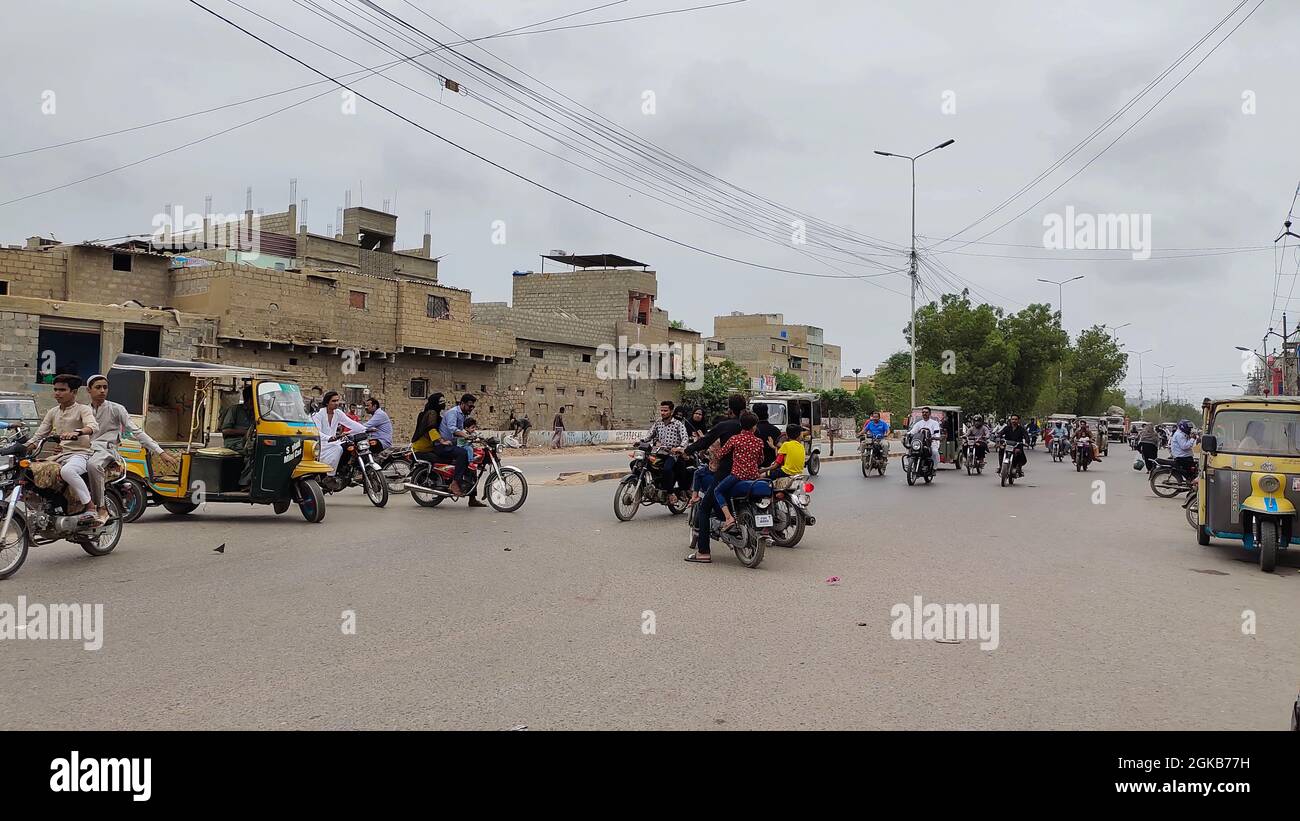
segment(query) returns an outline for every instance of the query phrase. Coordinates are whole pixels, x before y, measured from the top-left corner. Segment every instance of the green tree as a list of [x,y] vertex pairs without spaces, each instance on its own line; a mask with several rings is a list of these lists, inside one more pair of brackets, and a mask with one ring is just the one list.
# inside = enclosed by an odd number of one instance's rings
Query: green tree
[[1010,377],[1014,350],[1008,344],[999,326],[1002,318],[1001,310],[988,304],[972,304],[967,291],[959,295],[944,294],[938,303],[931,302],[917,310],[917,345],[918,371],[922,360],[933,365],[937,373],[932,394],[927,401],[939,404],[957,405],[970,410],[997,409],[1001,393]]
[[782,391],[805,391],[805,385],[799,376],[787,371],[778,370],[774,374],[776,389]]
[[857,399],[860,407],[859,415],[869,415],[873,412],[880,409],[879,403],[876,395],[871,385],[863,383],[854,391],[854,395]]
[[840,418],[855,418],[861,411],[861,403],[856,395],[840,388],[820,391],[819,396],[823,410],[823,415]]
[[1002,413],[1025,413],[1031,408],[1037,410],[1035,402],[1041,395],[1045,386],[1055,381],[1058,370],[1057,365],[1069,344],[1069,335],[1061,328],[1059,314],[1052,312],[1049,306],[1035,303],[1018,312],[1007,317],[1001,322],[1001,331],[1012,347],[1013,359],[1007,383],[1003,386],[997,410]]
[[[896,425],[906,418],[911,408],[910,393],[910,351],[899,351],[886,359],[877,369],[872,379],[875,394],[878,401],[878,409],[889,412]],[[939,367],[932,362],[917,357],[917,403],[933,402],[932,394],[939,372]]]
[[748,393],[749,378],[743,367],[730,360],[723,360],[719,362],[706,362],[704,366],[704,374],[701,386],[698,390],[688,390],[684,385],[680,395],[681,403],[693,407],[702,407],[705,411],[706,420],[725,412],[727,397],[735,393]]
[[1097,415],[1107,409],[1102,399],[1106,393],[1121,381],[1127,372],[1127,357],[1110,334],[1101,326],[1094,326],[1081,332],[1067,359],[1066,368],[1066,384],[1073,393],[1073,413],[1080,415]]

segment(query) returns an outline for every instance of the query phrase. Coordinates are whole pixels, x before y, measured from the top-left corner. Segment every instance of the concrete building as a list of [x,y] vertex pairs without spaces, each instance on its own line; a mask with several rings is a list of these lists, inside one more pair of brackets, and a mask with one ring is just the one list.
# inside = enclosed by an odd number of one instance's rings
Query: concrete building
[[555,254],[542,257],[573,267],[569,272],[514,272],[511,303],[475,303],[473,318],[513,332],[517,346],[513,361],[499,368],[501,392],[518,414],[527,414],[536,428],[549,428],[557,408],[565,406],[568,429],[645,428],[654,418],[661,399],[677,400],[684,382],[668,363],[648,378],[630,378],[609,368],[608,356],[621,346],[675,346],[688,357],[702,345],[699,332],[671,327],[668,313],[656,306],[658,276],[643,263],[609,254],[587,256]]
[[782,314],[747,314],[733,311],[730,315],[714,317],[714,333],[706,342],[708,354],[727,358],[744,367],[751,378],[774,375],[778,371],[786,371],[799,376],[808,390],[827,390],[840,386],[840,346],[825,345],[822,329],[815,326],[786,323]]

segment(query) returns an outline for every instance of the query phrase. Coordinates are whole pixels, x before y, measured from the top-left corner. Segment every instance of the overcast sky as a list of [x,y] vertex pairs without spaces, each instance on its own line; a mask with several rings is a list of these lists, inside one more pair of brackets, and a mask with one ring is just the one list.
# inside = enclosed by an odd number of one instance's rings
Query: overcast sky
[[[502,59],[648,141],[777,204],[773,214],[797,210],[901,249],[909,243],[909,163],[871,152],[917,153],[952,137],[957,143],[917,162],[917,229],[928,246],[970,224],[1063,157],[1209,31],[1237,2],[918,2],[750,0],[724,7],[598,26],[487,40],[456,49],[522,83],[534,83]],[[1155,392],[1161,365],[1189,398],[1225,392],[1242,379],[1238,345],[1258,345],[1270,323],[1277,325],[1300,264],[1295,241],[1286,249],[1277,299],[1273,250],[1167,260],[1176,249],[1272,247],[1297,188],[1295,58],[1300,22],[1293,0],[1269,0],[1146,118],[1076,178],[1047,195],[1142,115],[1256,5],[1252,0],[1162,83],[1047,179],[959,239],[970,241],[1028,211],[979,243],[922,253],[1006,308],[1057,300],[1057,289],[1035,280],[1086,277],[1065,287],[1065,324],[1072,334],[1093,323],[1132,324],[1118,332],[1126,347],[1143,350],[1148,398]],[[536,270],[539,252],[618,253],[649,263],[659,274],[659,306],[708,335],[714,315],[735,311],[784,313],[787,321],[821,325],[826,341],[844,346],[843,367],[870,370],[904,344],[908,282],[904,273],[861,279],[809,278],[725,261],[634,230],[551,195],[438,140],[361,99],[348,115],[337,91],[180,151],[64,189],[0,206],[0,241],[11,245],[34,233],[71,241],[145,232],[167,202],[198,213],[210,192],[215,212],[241,212],[247,185],[264,212],[284,210],[294,176],[313,231],[323,234],[349,188],[355,203],[375,207],[395,197],[401,247],[418,247],[426,208],[433,211],[433,245],[444,283],[473,290],[475,301],[509,300],[512,270]],[[0,155],[150,122],[320,80],[318,76],[183,0],[7,3]],[[765,242],[629,190],[471,121],[466,113],[627,184],[636,184],[488,107],[492,92],[452,58],[428,56],[422,62],[463,83],[469,94],[453,95],[407,63],[387,75],[433,98],[431,102],[373,75],[354,88],[467,148],[587,204],[684,243],[761,265],[839,276],[881,271],[822,246],[827,235],[809,224],[806,246],[790,244],[788,220],[767,226],[785,241]],[[79,179],[197,140],[330,88],[320,85],[253,103],[64,148],[0,159],[0,203]],[[480,37],[598,5],[602,0],[373,0],[442,43],[459,40],[420,9],[468,37]],[[1044,250],[1044,217],[1079,213],[1151,215],[1151,260],[1133,260],[1131,251]],[[368,67],[396,59],[380,47],[313,14],[307,0],[237,0],[245,6]],[[226,0],[203,3],[329,74],[357,71],[356,65],[254,17]],[[701,5],[708,0],[628,0],[545,28]],[[361,14],[357,0],[311,0],[410,54],[420,50]],[[921,271],[927,294],[946,290],[929,261]],[[906,265],[905,254],[866,257],[892,270]],[[1134,357],[1125,384],[1135,396],[1139,370]],[[492,243],[495,221],[505,223],[505,243]]]

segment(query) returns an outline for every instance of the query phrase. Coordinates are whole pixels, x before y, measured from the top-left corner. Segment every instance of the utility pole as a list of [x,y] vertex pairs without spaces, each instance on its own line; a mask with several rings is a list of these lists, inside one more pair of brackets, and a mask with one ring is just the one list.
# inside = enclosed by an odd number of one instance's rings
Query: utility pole
[[860,388],[860,384],[859,375],[861,371],[861,368],[853,368],[852,371],[855,377],[855,394]]
[[910,307],[911,315],[911,322],[909,326],[909,340],[911,351],[911,407],[916,407],[916,325],[915,306],[918,281],[918,261],[916,249],[915,212],[916,191],[915,172],[916,160],[933,151],[947,147],[954,143],[955,139],[950,139],[932,148],[915,156],[904,155],[877,150],[873,152],[882,156],[908,159],[911,163],[912,181],[911,225],[911,250],[909,256],[909,266],[911,285]]
[[1139,420],[1143,419],[1145,410],[1144,405],[1144,385],[1142,373],[1142,356],[1146,353],[1150,352],[1154,349],[1144,349],[1146,350],[1136,352],[1132,351],[1125,351],[1129,354],[1138,356],[1139,360]]
[[[1058,286],[1058,311],[1061,316],[1061,325],[1064,330],[1063,298],[1063,285],[1084,278],[1084,275],[1080,275],[1063,281],[1058,281],[1040,278],[1037,281]],[[1061,360],[1058,364],[1058,397],[1063,385],[1063,356]]]

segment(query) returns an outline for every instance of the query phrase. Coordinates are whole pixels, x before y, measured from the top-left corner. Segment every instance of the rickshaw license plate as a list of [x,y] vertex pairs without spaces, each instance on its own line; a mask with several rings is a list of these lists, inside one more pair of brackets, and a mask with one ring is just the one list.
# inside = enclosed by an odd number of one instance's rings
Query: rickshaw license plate
[[1300,477],[1292,477],[1292,490],[1295,491],[1300,492]]
[[770,514],[761,514],[755,516],[755,525],[758,527],[769,527],[773,526],[773,516]]

